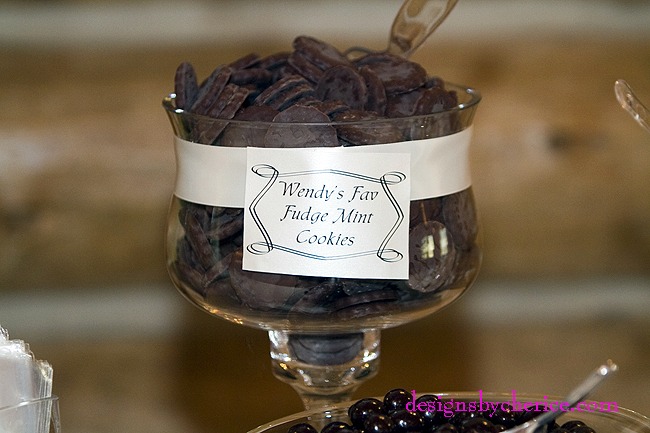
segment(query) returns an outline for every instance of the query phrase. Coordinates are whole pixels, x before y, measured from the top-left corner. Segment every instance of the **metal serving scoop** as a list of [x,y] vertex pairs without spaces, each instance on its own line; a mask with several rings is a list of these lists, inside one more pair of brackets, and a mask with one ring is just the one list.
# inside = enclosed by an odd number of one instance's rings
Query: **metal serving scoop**
[[458,0],[405,0],[396,16],[392,25],[387,52],[407,58],[422,45],[422,44],[440,24],[444,21],[456,4]]
[[604,365],[602,365],[595,370],[581,383],[568,394],[563,400],[566,404],[561,406],[552,411],[545,412],[539,416],[525,423],[516,426],[504,431],[503,433],[528,433],[541,432],[545,430],[546,424],[552,421],[568,410],[574,407],[583,400],[607,377],[619,369],[617,365],[609,359]]
[[620,79],[615,82],[614,88],[616,97],[621,106],[647,131],[650,132],[650,115],[648,110],[638,98],[632,90],[628,83],[624,80]]

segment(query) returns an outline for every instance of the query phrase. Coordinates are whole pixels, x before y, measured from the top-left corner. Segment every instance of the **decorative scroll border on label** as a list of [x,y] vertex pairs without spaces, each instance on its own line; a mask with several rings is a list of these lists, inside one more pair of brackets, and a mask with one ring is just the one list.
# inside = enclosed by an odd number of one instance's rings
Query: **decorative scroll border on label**
[[408,219],[410,184],[410,154],[367,153],[343,160],[338,151],[329,148],[275,149],[255,148],[248,151],[245,218],[244,223],[244,247],[243,266],[246,270],[327,277],[408,279]]

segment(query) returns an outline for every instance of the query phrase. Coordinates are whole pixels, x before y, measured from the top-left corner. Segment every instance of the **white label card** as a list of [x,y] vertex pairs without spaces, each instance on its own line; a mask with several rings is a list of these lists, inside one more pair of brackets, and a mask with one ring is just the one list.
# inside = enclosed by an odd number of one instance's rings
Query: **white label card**
[[410,155],[406,153],[345,153],[339,148],[270,149],[262,148],[248,148],[245,193],[244,245],[243,268],[252,271],[326,277],[357,278],[408,279],[408,232],[410,193]]

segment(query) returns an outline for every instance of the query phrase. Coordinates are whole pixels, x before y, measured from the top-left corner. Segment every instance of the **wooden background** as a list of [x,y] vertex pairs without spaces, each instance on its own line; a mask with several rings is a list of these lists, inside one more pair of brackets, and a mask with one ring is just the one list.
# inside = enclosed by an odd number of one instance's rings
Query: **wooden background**
[[[253,51],[266,54],[289,48],[293,27],[283,27],[285,15],[319,5],[286,2],[254,37],[190,38],[194,19],[197,33],[209,25],[173,6],[157,44],[147,37],[104,40],[110,29],[84,24],[86,7],[96,11],[101,2],[0,2],[0,321],[14,337],[28,339],[37,355],[54,363],[56,375],[55,390],[61,397],[65,432],[243,432],[263,422],[301,409],[293,390],[271,378],[265,333],[232,325],[204,315],[174,293],[164,309],[139,311],[174,292],[165,271],[163,249],[166,213],[175,178],[171,131],[161,105],[162,96],[171,91],[175,66],[190,59],[203,77],[216,66]],[[384,333],[381,373],[359,391],[359,396],[380,394],[394,386],[424,390],[497,390],[562,394],[608,356],[623,366],[620,375],[597,396],[650,414],[649,321],[645,308],[650,302],[650,137],[616,104],[613,82],[622,77],[650,104],[650,32],[638,24],[650,20],[646,1],[548,2],[548,17],[529,16],[534,1],[496,1],[495,17],[482,17],[488,0],[461,2],[445,29],[414,56],[433,74],[478,88],[484,95],[476,117],[472,156],[473,181],[481,219],[485,255],[479,281],[463,300],[433,317]],[[375,33],[359,40],[361,29],[337,32],[296,20],[296,33],[312,25],[315,33],[341,48],[362,43],[380,49],[386,40]],[[230,20],[213,24],[215,32],[246,27],[252,8],[221,1]],[[399,2],[385,2],[366,10],[369,20],[392,16]],[[137,32],[134,20],[147,29],[147,14],[114,20],[118,31]],[[209,18],[220,17],[212,3],[188,3]],[[99,318],[78,319],[104,307],[111,320],[104,328]],[[347,19],[346,2],[335,2],[340,20]],[[593,10],[608,12],[613,27],[607,26]],[[133,325],[126,319],[137,315],[152,326]],[[121,1],[112,5],[144,4],[144,10],[158,3]],[[70,20],[62,19],[57,7],[72,12]]]

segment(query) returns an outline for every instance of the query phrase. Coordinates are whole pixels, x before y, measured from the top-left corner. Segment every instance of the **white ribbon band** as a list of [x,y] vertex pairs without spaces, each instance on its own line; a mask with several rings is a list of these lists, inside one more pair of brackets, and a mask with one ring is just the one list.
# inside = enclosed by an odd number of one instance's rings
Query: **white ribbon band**
[[[471,185],[469,162],[469,148],[472,132],[472,126],[458,133],[442,137],[386,144],[322,149],[328,152],[336,151],[341,153],[341,158],[350,158],[352,154],[367,153],[407,153],[411,155],[411,200],[416,200],[444,196],[466,189]],[[177,170],[175,195],[184,200],[201,204],[226,207],[243,208],[245,201],[245,189],[247,148],[212,146],[194,143],[175,137],[175,147]]]

